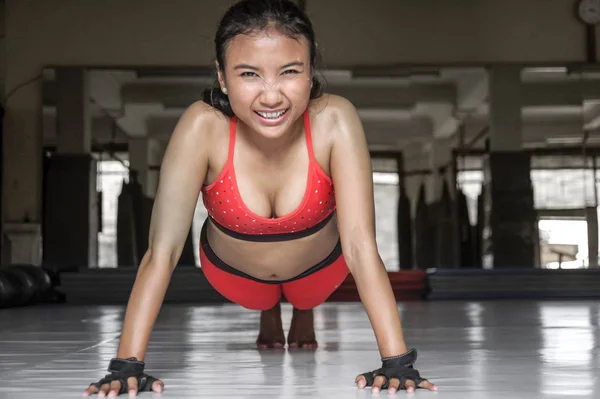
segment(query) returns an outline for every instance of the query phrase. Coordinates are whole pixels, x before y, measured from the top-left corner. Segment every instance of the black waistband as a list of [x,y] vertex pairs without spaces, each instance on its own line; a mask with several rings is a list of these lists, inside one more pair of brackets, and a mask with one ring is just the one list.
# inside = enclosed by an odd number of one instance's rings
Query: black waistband
[[313,234],[322,229],[329,221],[333,216],[334,212],[331,212],[325,219],[313,226],[303,230],[292,232],[272,234],[254,234],[240,233],[227,228],[215,220],[214,218],[210,217],[210,219],[217,228],[226,234],[234,238],[247,241],[262,242],[269,242],[288,241],[305,237]]
[[202,226],[200,238],[200,244],[208,260],[216,267],[228,273],[262,283],[271,284],[282,284],[300,279],[310,275],[330,265],[342,255],[341,241],[339,240],[331,253],[322,261],[297,276],[287,280],[278,280],[280,281],[258,279],[240,271],[228,265],[219,258],[213,251],[208,242],[207,233],[208,217]]

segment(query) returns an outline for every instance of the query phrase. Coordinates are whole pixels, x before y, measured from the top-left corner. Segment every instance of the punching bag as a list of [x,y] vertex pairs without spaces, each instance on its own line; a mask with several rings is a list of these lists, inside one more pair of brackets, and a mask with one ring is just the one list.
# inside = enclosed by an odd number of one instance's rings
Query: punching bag
[[[3,212],[2,202],[3,192],[3,135],[3,131],[4,107],[0,106],[0,212]],[[2,253],[2,249],[4,245],[4,238],[2,217],[0,217],[0,264],[4,262],[3,254]]]
[[434,224],[435,234],[435,265],[439,268],[450,268],[454,267],[454,237],[453,226],[453,202],[446,179],[442,179],[442,185],[441,196],[437,202],[435,218],[431,220]]
[[422,269],[433,267],[430,258],[432,248],[430,240],[428,236],[429,210],[426,200],[425,184],[423,183],[420,188],[417,200],[415,218],[414,224],[415,224],[415,256],[417,268]]
[[477,268],[483,268],[483,231],[485,224],[485,196],[483,186],[480,194],[479,194],[477,198],[477,219],[476,223],[474,227],[474,231],[475,255],[475,259],[474,263]]
[[133,205],[130,186],[124,179],[122,185],[121,192],[118,197],[117,208],[117,235],[116,239],[117,245],[117,259],[118,267],[129,267],[138,265],[137,252],[135,234],[135,227]]
[[406,194],[405,190],[401,189],[398,201],[397,221],[398,225],[397,225],[399,248],[399,266],[400,270],[409,270],[413,268],[413,256],[412,233],[412,228],[411,207],[410,200]]
[[469,218],[467,198],[462,189],[457,189],[457,232],[459,236],[460,268],[473,268],[475,265],[475,245],[473,241],[473,230]]

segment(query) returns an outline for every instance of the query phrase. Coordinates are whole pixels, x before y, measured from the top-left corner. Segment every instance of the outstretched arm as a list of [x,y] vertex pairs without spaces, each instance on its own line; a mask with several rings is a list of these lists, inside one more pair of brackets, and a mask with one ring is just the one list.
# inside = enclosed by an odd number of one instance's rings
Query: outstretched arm
[[161,165],[159,182],[151,217],[148,249],[140,265],[127,308],[118,354],[120,358],[135,357],[140,360],[144,359],[151,330],[159,311],[173,271],[180,257],[190,229],[200,190],[208,169],[207,131],[210,127],[211,111],[205,103],[196,103],[186,110],[180,119],[172,134]]
[[[181,117],[171,137],[161,165],[159,184],[152,213],[148,248],[138,268],[136,279],[129,298],[117,357],[124,360],[133,357],[140,361],[144,360],[152,328],[157,317],[170,281],[171,275],[178,262],[191,225],[200,190],[208,169],[208,146],[207,139],[214,117],[214,110],[210,110],[206,104],[196,103],[189,107]],[[107,395],[110,391],[116,394],[123,388],[118,379],[109,383],[100,383],[96,386],[92,385],[84,392],[85,396],[96,393]],[[138,379],[130,377],[126,380],[129,391],[138,392]],[[162,382],[151,379],[154,392],[162,392]]]
[[404,339],[397,305],[386,270],[379,254],[376,241],[372,170],[370,157],[365,136],[359,116],[352,104],[341,98],[333,98],[336,131],[331,156],[331,171],[335,189],[339,229],[344,257],[357,285],[358,291],[374,330],[381,356],[385,357],[398,355],[406,352],[407,348]]
[[[396,301],[387,272],[378,252],[376,240],[372,170],[367,143],[359,115],[352,104],[340,97],[332,97],[331,102],[335,128],[335,135],[331,157],[331,171],[335,187],[339,230],[345,260],[357,286],[358,292],[374,330],[380,353],[382,358],[398,356],[406,353],[408,349],[404,339],[401,323]],[[373,386],[375,391],[387,386],[385,377],[376,377]],[[395,391],[402,384],[398,378],[391,378],[389,382],[390,391]],[[419,387],[436,389],[433,384],[425,380]],[[367,384],[365,377],[358,376],[357,381],[361,388]],[[415,384],[409,380],[404,387],[411,392],[414,388]]]

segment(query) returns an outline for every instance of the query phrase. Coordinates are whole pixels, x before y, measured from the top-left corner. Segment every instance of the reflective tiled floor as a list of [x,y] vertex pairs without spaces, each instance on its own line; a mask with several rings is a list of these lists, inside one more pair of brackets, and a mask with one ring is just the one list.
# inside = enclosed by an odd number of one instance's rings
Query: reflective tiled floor
[[[419,350],[418,370],[441,388],[438,392],[417,391],[409,396],[425,398],[600,398],[600,329],[600,303],[592,301],[543,301],[468,302],[415,302],[399,304],[407,342]],[[379,367],[379,355],[370,325],[361,305],[356,303],[340,304],[329,303],[316,310],[316,325],[320,347],[316,352],[271,351],[259,352],[254,348],[259,314],[233,305],[213,306],[164,306],[152,336],[147,359],[149,373],[164,380],[167,388],[162,395],[143,393],[140,397],[185,398],[372,398],[371,391],[358,391],[352,382],[357,374]],[[0,310],[0,398],[77,398],[88,384],[104,375],[108,361],[116,352],[123,308],[109,307],[52,306]],[[289,305],[283,304],[284,328],[288,328],[291,313]],[[396,397],[408,395],[401,390]],[[378,397],[388,397],[383,391]]]

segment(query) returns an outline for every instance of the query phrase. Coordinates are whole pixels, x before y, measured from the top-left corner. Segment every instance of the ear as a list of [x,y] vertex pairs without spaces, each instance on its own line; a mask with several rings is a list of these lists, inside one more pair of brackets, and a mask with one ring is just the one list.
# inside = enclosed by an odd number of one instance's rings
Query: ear
[[218,61],[215,61],[215,65],[216,65],[218,81],[221,88],[222,89],[226,87],[226,86],[223,74],[219,64]]

